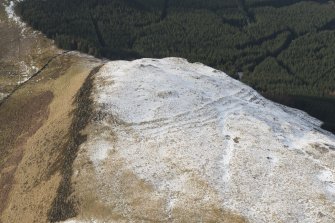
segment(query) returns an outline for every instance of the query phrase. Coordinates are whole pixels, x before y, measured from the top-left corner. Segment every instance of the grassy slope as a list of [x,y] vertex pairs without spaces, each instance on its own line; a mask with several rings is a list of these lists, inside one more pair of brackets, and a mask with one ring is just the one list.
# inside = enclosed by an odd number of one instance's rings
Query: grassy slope
[[4,5],[4,0],[0,0],[0,94],[10,94],[18,85],[22,81],[36,72],[32,69],[27,72],[25,65],[30,66],[36,66],[36,68],[41,68],[51,58],[61,51],[53,46],[52,41],[46,38],[41,34],[36,32],[35,31],[27,27],[23,33],[22,28],[12,21],[8,20]]
[[52,42],[38,33],[33,33],[32,29],[27,29],[23,37],[20,28],[14,23],[7,20],[2,0],[0,2],[0,92],[12,94],[0,104],[0,222],[22,222],[22,218],[27,222],[46,222],[54,199],[57,195],[57,191],[62,178],[61,165],[69,138],[70,127],[73,121],[74,116],[72,112],[76,105],[74,101],[75,96],[93,67],[97,65],[92,59],[72,54],[60,56],[52,60],[45,69],[25,84],[18,84],[18,80],[22,79],[23,73],[19,66],[20,62],[31,63],[40,69],[52,58],[61,52],[53,46]]
[[98,64],[89,62],[85,59],[71,55],[61,57],[55,61],[44,71],[18,90],[0,106],[0,115],[1,119],[0,134],[0,147],[1,157],[0,164],[1,175],[0,184],[2,188],[8,188],[7,192],[2,189],[0,195],[2,201],[0,205],[0,211],[3,211],[0,219],[4,222],[20,222],[21,218],[31,222],[35,221],[42,222],[47,221],[48,212],[57,193],[58,188],[62,178],[61,165],[64,159],[67,143],[70,138],[70,127],[74,117],[72,112],[75,107],[74,100],[75,96],[93,67]]

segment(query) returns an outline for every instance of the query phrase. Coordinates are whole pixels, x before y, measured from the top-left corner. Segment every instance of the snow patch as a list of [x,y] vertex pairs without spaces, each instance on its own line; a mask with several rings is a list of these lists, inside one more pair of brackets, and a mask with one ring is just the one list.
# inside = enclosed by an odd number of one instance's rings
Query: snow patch
[[330,199],[332,199],[335,203],[335,180],[333,172],[329,170],[325,169],[323,170],[322,170],[318,176],[319,180],[321,181],[325,188],[326,193]]
[[0,101],[1,101],[9,95],[8,93],[4,93],[0,92]]
[[113,147],[113,145],[109,142],[105,140],[96,140],[94,144],[94,150],[92,150],[90,154],[91,160],[94,164],[97,169],[101,164],[108,156],[109,150],[110,152]]
[[[6,14],[7,12],[8,19],[12,21],[18,25],[22,28],[23,28],[27,27],[26,26],[24,22],[22,22],[20,17],[16,15],[14,8],[15,8],[15,3],[20,2],[24,0],[17,0],[15,1],[11,1],[7,2],[7,4],[4,3]],[[22,31],[23,34],[24,30],[24,29]]]

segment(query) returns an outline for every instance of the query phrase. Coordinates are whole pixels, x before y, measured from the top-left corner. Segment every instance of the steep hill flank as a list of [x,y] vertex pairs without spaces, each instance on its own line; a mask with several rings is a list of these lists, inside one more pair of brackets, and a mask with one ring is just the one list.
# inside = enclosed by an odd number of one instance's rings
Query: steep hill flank
[[78,93],[92,69],[100,65],[100,61],[90,57],[71,52],[67,52],[57,49],[50,40],[46,39],[43,35],[31,29],[21,22],[13,13],[13,4],[8,1],[0,1],[0,120],[0,223],[15,222],[48,222],[48,214],[58,193],[62,180],[69,173],[63,170],[69,144],[73,139],[71,132],[71,126],[78,122],[76,118],[79,98]]

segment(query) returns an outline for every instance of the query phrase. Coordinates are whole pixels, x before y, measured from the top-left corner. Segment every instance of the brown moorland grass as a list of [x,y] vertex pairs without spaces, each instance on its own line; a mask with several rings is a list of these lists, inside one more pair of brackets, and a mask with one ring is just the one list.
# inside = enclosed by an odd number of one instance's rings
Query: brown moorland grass
[[62,180],[57,192],[57,195],[54,200],[51,208],[48,214],[48,219],[52,222],[56,222],[68,219],[77,215],[76,202],[73,198],[71,199],[72,190],[71,179],[73,173],[72,169],[73,163],[77,155],[78,150],[80,145],[86,140],[86,135],[82,135],[81,131],[85,128],[91,118],[93,112],[92,107],[92,102],[90,98],[91,94],[92,87],[93,75],[97,73],[101,66],[98,66],[91,71],[85,82],[77,94],[75,100],[76,107],[73,113],[73,117],[68,138],[68,141],[62,150],[63,150],[57,162],[60,166],[60,170],[62,175]]
[[27,222],[47,222],[48,212],[57,193],[62,177],[60,160],[64,159],[64,147],[70,140],[70,131],[75,107],[74,98],[92,69],[97,64],[75,55],[64,55],[51,62],[46,69],[19,89],[0,106],[0,170],[1,174],[0,179],[1,184],[0,222],[21,222],[22,218]]

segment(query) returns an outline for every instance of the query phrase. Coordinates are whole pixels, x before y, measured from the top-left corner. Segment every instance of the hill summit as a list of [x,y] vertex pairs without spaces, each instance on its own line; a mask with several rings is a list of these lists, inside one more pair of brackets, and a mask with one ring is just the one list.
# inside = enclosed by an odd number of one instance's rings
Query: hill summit
[[84,130],[88,137],[79,149],[78,155],[74,163],[72,180],[75,197],[79,200],[80,212],[75,221],[93,219],[99,222],[137,222],[141,221],[196,222],[333,222],[335,218],[335,174],[334,170],[335,146],[335,136],[319,128],[321,122],[304,113],[272,102],[264,98],[251,88],[231,78],[224,73],[198,63],[188,63],[185,59],[175,58],[109,62],[102,67],[93,79],[92,100],[93,111],[91,121]]

